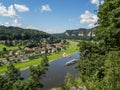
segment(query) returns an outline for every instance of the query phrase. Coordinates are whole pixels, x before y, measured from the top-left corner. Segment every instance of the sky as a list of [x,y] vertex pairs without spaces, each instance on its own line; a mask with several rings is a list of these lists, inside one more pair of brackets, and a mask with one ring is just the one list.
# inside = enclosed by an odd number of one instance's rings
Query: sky
[[26,28],[37,29],[45,32],[52,33],[61,33],[67,30],[82,28],[92,28],[96,26],[95,23],[97,22],[98,18],[96,14],[95,10],[98,10],[99,6],[100,3],[104,3],[103,0],[0,0],[0,25],[8,26],[12,26]]

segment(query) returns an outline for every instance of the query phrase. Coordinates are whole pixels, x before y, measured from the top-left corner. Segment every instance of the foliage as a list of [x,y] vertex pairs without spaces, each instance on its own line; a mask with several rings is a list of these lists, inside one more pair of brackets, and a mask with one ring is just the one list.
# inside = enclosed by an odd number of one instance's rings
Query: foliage
[[25,29],[17,27],[13,27],[9,26],[11,27],[0,26],[0,40],[35,40],[36,39],[37,40],[42,38],[46,38],[50,37],[50,35],[44,32],[36,30],[30,29]]
[[112,51],[108,53],[105,63],[105,79],[104,77],[105,88],[106,90],[110,89],[108,90],[119,90],[120,88],[120,51]]
[[24,89],[25,87],[25,83],[26,85],[25,81],[19,80],[17,80],[12,86],[12,90],[26,90]]
[[43,57],[42,55],[41,65],[45,66],[48,65],[48,58],[45,54]]
[[78,80],[77,85],[80,86],[81,86],[81,84],[86,86],[88,90],[119,90],[120,88],[120,25],[120,0],[104,0],[105,2],[101,5],[100,6],[98,13],[98,17],[99,17],[97,30],[95,32],[96,36],[99,41],[100,42],[80,42],[79,47],[80,54],[81,56],[77,66],[77,69],[79,73],[79,76],[75,79],[74,83],[70,81],[71,77],[69,77],[66,88],[69,88],[74,85],[75,87],[75,81],[80,78],[80,82],[81,82],[80,84]]
[[73,76],[69,73],[68,72],[65,78],[65,87],[64,85],[63,89],[68,90],[70,90],[71,87],[74,86],[74,80]]
[[111,0],[105,0],[104,4],[100,6],[98,14],[99,19],[98,22],[99,25],[97,30],[96,31],[96,36],[98,39],[102,39],[103,40],[106,47],[116,48],[120,48],[120,25],[119,27],[120,21],[120,0],[113,0],[115,1]]
[[11,80],[15,81],[20,79],[20,71],[17,69],[16,69],[14,65],[10,62],[7,68],[6,75],[7,78]]
[[7,70],[4,76],[1,76],[0,74],[0,90],[41,90],[39,89],[43,86],[40,82],[39,80],[40,74],[41,76],[44,72],[45,73],[46,68],[48,64],[48,63],[47,59],[48,60],[47,56],[44,56],[40,63],[36,66],[32,66],[30,67],[29,76],[27,80],[22,80],[21,76],[20,75],[20,71],[17,69],[16,69],[14,65],[10,62],[7,68]]

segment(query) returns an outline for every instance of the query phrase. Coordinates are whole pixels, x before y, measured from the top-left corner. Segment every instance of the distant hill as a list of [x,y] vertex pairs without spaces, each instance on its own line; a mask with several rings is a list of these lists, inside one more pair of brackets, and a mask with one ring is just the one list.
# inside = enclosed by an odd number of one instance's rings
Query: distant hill
[[56,34],[52,34],[54,37],[68,39],[75,39],[78,40],[76,39],[86,40],[84,39],[88,40],[92,38],[93,39],[95,35],[94,32],[94,31],[96,28],[87,29],[83,28],[78,28],[80,29],[68,30],[67,30],[63,33]]
[[38,39],[52,37],[51,35],[45,32],[33,29],[25,29],[18,27],[9,26],[9,27],[4,26],[0,26],[0,40],[29,40]]

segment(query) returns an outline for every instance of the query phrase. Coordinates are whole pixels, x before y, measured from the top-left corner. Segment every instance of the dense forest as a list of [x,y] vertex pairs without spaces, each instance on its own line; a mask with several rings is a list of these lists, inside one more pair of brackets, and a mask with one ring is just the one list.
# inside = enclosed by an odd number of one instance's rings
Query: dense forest
[[80,56],[81,56],[79,61],[77,67],[76,67],[79,73],[77,78],[75,78],[71,75],[69,74],[66,76],[65,83],[64,87],[57,89],[58,90],[120,90],[120,0],[105,0],[105,2],[101,5],[99,7],[98,14],[97,14],[99,18],[98,23],[99,26],[97,28],[95,32],[95,34],[96,38],[100,41],[96,42],[88,42],[84,41],[79,43],[79,50],[81,54]]
[[23,29],[23,28],[8,26],[10,27],[0,26],[0,40],[28,40],[32,39],[30,40],[37,39],[46,38],[53,37],[51,35],[46,33],[42,31],[31,29]]

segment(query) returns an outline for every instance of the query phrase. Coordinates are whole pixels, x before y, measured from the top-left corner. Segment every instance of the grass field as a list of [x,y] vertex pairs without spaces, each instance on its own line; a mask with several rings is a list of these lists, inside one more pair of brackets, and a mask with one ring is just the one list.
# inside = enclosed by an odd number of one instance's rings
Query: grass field
[[[59,53],[54,53],[48,56],[50,62],[51,61],[52,61],[56,59],[61,58],[63,57],[63,53],[67,54],[65,55],[67,56],[76,52],[77,52],[79,51],[75,49],[77,49],[77,46],[78,42],[73,41],[69,41],[70,43],[69,48],[68,46],[67,50],[65,50]],[[18,63],[14,64],[16,68],[21,69],[27,68],[28,67],[32,65],[36,65],[40,63],[41,58],[36,58],[38,59],[30,60],[27,62],[22,63]],[[7,68],[6,69],[7,65],[3,65],[5,66],[0,67],[0,73],[4,73],[5,72]]]
[[3,48],[6,48],[8,50],[13,50],[18,49],[18,46],[16,46],[12,47],[14,46],[10,47],[3,45],[5,44],[0,44],[0,51],[3,51]]

